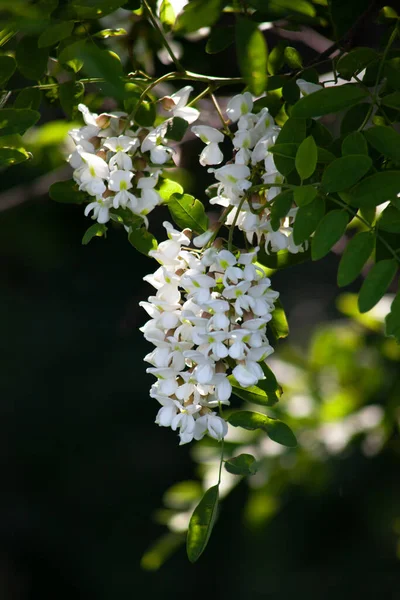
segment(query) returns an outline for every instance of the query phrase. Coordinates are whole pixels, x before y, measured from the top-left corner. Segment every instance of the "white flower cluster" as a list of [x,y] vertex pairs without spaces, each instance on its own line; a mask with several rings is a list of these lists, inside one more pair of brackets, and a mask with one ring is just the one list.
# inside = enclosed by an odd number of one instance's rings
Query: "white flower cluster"
[[233,375],[242,388],[252,386],[265,377],[261,364],[273,352],[266,335],[266,327],[279,294],[270,288],[270,281],[256,264],[257,252],[233,254],[227,250],[210,247],[202,253],[186,247],[190,244],[191,231],[177,232],[170,223],[164,222],[169,237],[150,253],[161,265],[155,273],[144,278],[158,291],[141,304],[151,318],[141,330],[146,338],[156,348],[144,358],[153,366],[146,371],[158,377],[149,394],[162,405],[155,420],[159,425],[178,430],[181,444],[200,439],[207,433],[219,441],[227,434],[227,423],[211,409],[228,403],[232,392],[229,374]]
[[[163,166],[171,157],[173,151],[168,145],[166,136],[170,118],[155,128],[139,127],[131,130],[131,123],[127,114],[123,112],[104,113],[99,115],[90,112],[84,104],[78,106],[86,125],[68,132],[77,146],[67,160],[74,169],[73,178],[80,188],[95,199],[85,207],[85,215],[93,214],[93,218],[102,224],[110,221],[110,210],[122,207],[130,210],[133,214],[142,217],[147,225],[146,215],[163,201],[156,190]],[[197,119],[199,113],[196,109],[186,106],[192,87],[187,86],[171,96],[164,98],[162,104],[164,109],[171,113],[173,117],[180,117],[191,123]]]
[[[259,245],[263,244],[267,253],[285,249],[292,253],[297,253],[304,250],[304,246],[297,246],[293,240],[293,222],[298,209],[292,208],[277,231],[272,230],[270,217],[271,211],[271,202],[280,193],[283,177],[278,171],[269,148],[274,145],[280,129],[265,107],[257,114],[253,113],[253,100],[249,91],[231,98],[227,107],[227,115],[232,123],[237,123],[238,128],[232,139],[232,159],[223,166],[216,169],[210,168],[218,183],[216,185],[217,193],[209,202],[226,207],[236,207],[227,216],[226,225],[230,226],[234,223],[244,232],[249,242],[254,243],[254,237]],[[224,158],[218,144],[224,140],[223,132],[208,126],[193,126],[192,130],[206,145],[200,156],[200,162],[203,166],[220,164]],[[253,194],[248,198],[244,196],[251,186],[271,184],[268,188]]]

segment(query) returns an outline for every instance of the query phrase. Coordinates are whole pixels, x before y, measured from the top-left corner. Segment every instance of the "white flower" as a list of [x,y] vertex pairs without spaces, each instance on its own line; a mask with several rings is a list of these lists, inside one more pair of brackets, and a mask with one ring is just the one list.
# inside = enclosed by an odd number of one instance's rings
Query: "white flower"
[[111,203],[109,199],[105,199],[99,198],[94,202],[92,202],[87,205],[84,212],[85,216],[88,216],[93,210],[93,219],[97,220],[99,223],[103,224],[109,221],[109,208],[111,207]]
[[261,368],[257,362],[251,361],[246,361],[242,364],[240,364],[235,367],[232,372],[233,375],[240,385],[240,386],[245,388],[256,385],[259,380],[265,377]]
[[207,431],[210,436],[219,441],[223,439],[226,436],[228,429],[226,421],[214,413],[212,412],[201,417],[196,420],[195,428],[193,437],[197,440],[201,440],[204,435]]
[[241,116],[245,115],[250,112],[253,106],[253,102],[251,94],[248,92],[243,93],[245,94],[240,94],[233,97],[228,103],[226,112],[228,117],[232,122],[236,122]]
[[193,126],[191,129],[194,134],[202,140],[205,144],[214,143],[221,143],[224,139],[224,135],[218,129],[208,126]]
[[194,90],[192,86],[185,86],[180,90],[174,93],[170,98],[173,101],[174,105],[171,110],[174,117],[179,117],[187,121],[189,124],[194,122],[200,114],[198,110],[191,107],[186,106],[189,98],[190,93]]
[[215,232],[208,230],[193,239],[193,243],[195,247],[201,248],[205,246],[210,240]]
[[319,84],[312,83],[304,80],[305,79],[297,79],[296,82],[300,90],[302,95],[306,96],[322,89],[324,87]]
[[243,191],[251,187],[251,182],[246,179],[251,175],[249,167],[245,165],[235,164],[227,165],[213,171],[216,179],[220,181],[227,186],[238,189],[239,191]]
[[217,143],[212,143],[205,146],[200,155],[199,161],[202,166],[214,165],[219,164],[223,161],[223,155]]

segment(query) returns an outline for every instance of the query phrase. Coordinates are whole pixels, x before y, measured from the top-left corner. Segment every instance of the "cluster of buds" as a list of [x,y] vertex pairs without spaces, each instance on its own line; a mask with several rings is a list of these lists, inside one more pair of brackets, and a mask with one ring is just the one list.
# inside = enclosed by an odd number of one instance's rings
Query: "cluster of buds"
[[[227,115],[232,123],[237,123],[237,130],[231,139],[232,149],[230,160],[220,168],[209,168],[208,171],[213,173],[217,183],[211,186],[216,192],[209,202],[226,208],[233,207],[226,220],[226,226],[236,225],[246,236],[249,242],[263,245],[267,253],[287,250],[292,253],[303,251],[306,247],[296,245],[293,240],[293,223],[298,209],[292,208],[281,222],[278,229],[274,230],[271,223],[271,204],[276,196],[280,193],[283,177],[276,168],[270,147],[274,145],[280,130],[265,107],[258,113],[252,112],[253,100],[249,91],[231,98],[227,106]],[[224,140],[224,133],[209,126],[194,126],[191,130],[207,144],[200,156],[200,162],[203,166],[221,164],[224,158],[218,144]],[[252,194],[250,190],[254,185],[257,191]]]
[[[90,112],[84,104],[78,106],[86,125],[70,131],[70,135],[75,144],[75,149],[67,159],[74,169],[73,177],[79,188],[94,199],[85,207],[85,215],[92,213],[93,218],[100,223],[107,223],[118,208],[127,209],[144,220],[147,226],[147,216],[162,200],[156,189],[164,165],[170,161],[173,151],[168,145],[166,137],[170,119],[165,120],[162,124],[154,128],[132,127],[132,123],[128,115],[123,112],[104,113],[99,115]],[[164,107],[173,117],[177,116],[186,120],[190,123],[197,119],[199,113],[196,109],[186,106],[192,87],[187,86],[171,96],[164,98]]]
[[255,385],[265,377],[262,367],[265,360],[273,351],[266,335],[266,325],[270,321],[275,301],[279,294],[271,289],[271,283],[261,268],[254,264],[257,259],[257,249],[250,253],[233,252],[212,246],[203,252],[188,247],[191,241],[191,230],[177,231],[166,221],[165,226],[169,237],[150,253],[161,265],[155,273],[144,278],[156,289],[156,294],[141,304],[151,318],[141,330],[146,338],[156,348],[144,358],[153,366],[146,371],[158,377],[149,394],[163,406],[157,414],[156,423],[178,430],[181,444],[200,439],[207,433],[219,441],[227,434],[227,423],[214,411],[229,403],[232,391],[230,374],[244,388]]

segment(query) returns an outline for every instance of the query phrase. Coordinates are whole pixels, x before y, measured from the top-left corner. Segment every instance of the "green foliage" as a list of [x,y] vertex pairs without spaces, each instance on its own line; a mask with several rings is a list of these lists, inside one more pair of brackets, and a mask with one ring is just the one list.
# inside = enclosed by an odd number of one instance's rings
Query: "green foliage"
[[374,246],[374,235],[369,232],[360,232],[353,237],[347,245],[343,254],[339,265],[337,281],[340,288],[351,283],[357,278],[365,264],[373,252]]
[[40,117],[40,113],[31,109],[0,109],[0,136],[7,136],[13,134],[23,134],[38,121]]
[[306,185],[304,186],[296,187],[293,193],[295,202],[297,206],[304,206],[310,203],[314,200],[317,195],[318,191],[314,186],[310,185]]
[[272,313],[272,318],[268,325],[269,328],[276,339],[284,338],[289,335],[289,327],[285,311],[279,299],[275,303],[275,307]]
[[233,44],[235,40],[235,29],[232,25],[231,27],[218,27],[212,29],[211,33],[206,45],[206,52],[209,54],[216,54],[224,50]]
[[257,472],[257,468],[256,459],[250,454],[240,454],[240,455],[225,461],[224,465],[226,470],[230,473],[236,475],[240,475],[244,476],[253,475]]
[[362,133],[358,131],[354,131],[345,137],[342,143],[342,152],[343,156],[350,155],[368,155],[368,147],[365,138]]
[[294,241],[298,246],[308,239],[315,230],[325,214],[325,203],[324,199],[317,196],[313,201],[306,205],[300,207],[297,213],[293,229],[293,235]]
[[400,295],[398,292],[392,303],[391,308],[389,313],[386,317],[386,336],[393,336],[396,340],[399,345],[400,343]]
[[268,54],[267,45],[264,37],[257,24],[242,18],[238,18],[236,25],[236,43],[238,63],[243,77],[252,93],[256,95],[260,95],[265,90],[267,81],[267,68]]
[[132,228],[132,229],[128,236],[129,241],[138,251],[147,256],[151,250],[155,250],[158,244],[156,239],[146,228],[142,227]]
[[14,73],[16,68],[16,63],[14,58],[10,56],[4,55],[0,57],[0,85],[3,86]]
[[205,213],[203,204],[192,196],[187,194],[174,193],[168,200],[168,207],[172,218],[179,227],[183,229],[188,228],[199,234],[208,230],[208,219]]
[[392,127],[384,126],[376,126],[365,131],[365,137],[370,145],[383,155],[397,163],[400,163],[400,136]]
[[81,203],[87,202],[87,197],[85,193],[78,190],[77,186],[73,180],[66,180],[68,181],[59,182],[55,183],[50,186],[49,193],[51,199],[57,202],[64,203],[83,204]]
[[168,202],[173,194],[177,194],[182,195],[183,193],[183,189],[181,185],[175,181],[165,178],[161,178],[160,182],[156,189],[164,202]]
[[83,236],[82,241],[82,245],[86,245],[95,237],[101,237],[105,236],[107,231],[107,227],[103,224],[95,223],[87,229],[87,230]]
[[49,50],[50,49],[38,46],[38,38],[33,36],[24,36],[19,42],[16,49],[15,57],[18,68],[22,75],[28,79],[35,80],[39,80],[44,75],[47,68],[49,54]]
[[77,111],[77,107],[79,103],[83,100],[85,89],[83,84],[79,82],[69,81],[64,83],[59,86],[59,98],[61,106],[68,118],[72,119],[75,115]]
[[367,312],[375,306],[385,293],[389,285],[393,279],[397,271],[398,267],[396,260],[392,259],[386,259],[378,262],[372,267],[362,285],[359,295],[358,302],[358,306],[361,313]]
[[361,47],[353,50],[341,57],[337,64],[337,68],[338,72],[343,79],[349,80],[356,75],[357,75],[371,63],[378,59],[378,55],[372,48],[366,47]]
[[298,149],[296,155],[295,159],[295,163],[296,169],[299,175],[302,180],[307,179],[314,173],[317,163],[317,157],[318,151],[313,136],[309,136],[303,140]]
[[310,118],[338,112],[357,104],[367,97],[367,92],[362,88],[354,84],[346,84],[341,86],[326,88],[301,98],[292,109],[291,116],[301,118]]
[[71,21],[64,21],[66,22],[54,23],[49,28],[45,29],[38,39],[38,48],[44,48],[55,45],[58,42],[70,36],[72,33],[75,24]]
[[177,141],[181,141],[185,134],[188,128],[188,122],[180,117],[174,117],[169,123],[166,135],[167,139]]
[[210,27],[217,21],[220,15],[221,7],[221,0],[193,0],[185,6],[183,11],[177,18],[174,29],[176,33],[183,34],[190,33],[204,27]]
[[[275,232],[279,229],[281,220],[287,215],[292,206],[293,202],[293,193],[290,189],[286,191],[282,192],[275,197],[271,210],[271,222],[272,228]],[[295,189],[301,189],[300,187]]]
[[279,420],[270,418],[263,414],[257,412],[245,411],[240,411],[230,414],[228,422],[235,427],[241,427],[245,429],[252,430],[260,429],[266,432],[271,439],[279,444],[290,447],[294,447],[297,445],[297,441],[292,431],[286,424]]
[[361,181],[354,187],[350,191],[350,203],[354,206],[361,208],[374,207],[384,202],[397,199],[397,195],[400,188],[400,171],[385,171],[377,173],[366,178]]
[[313,260],[318,260],[324,257],[339,240],[343,235],[348,223],[348,213],[343,210],[333,210],[326,214],[319,224],[312,239],[311,254]]
[[208,489],[193,513],[190,520],[187,537],[187,553],[189,560],[193,563],[197,561],[207,546],[212,530],[214,526],[217,514],[219,494],[219,486],[215,485]]
[[349,154],[335,160],[327,166],[322,178],[322,186],[325,191],[329,193],[346,190],[355,184],[364,176],[368,173],[372,165],[372,161],[369,156],[353,154]]
[[42,93],[40,89],[34,88],[25,88],[19,92],[16,98],[14,103],[14,107],[20,109],[24,108],[31,109],[35,111],[39,109],[41,103],[42,97]]

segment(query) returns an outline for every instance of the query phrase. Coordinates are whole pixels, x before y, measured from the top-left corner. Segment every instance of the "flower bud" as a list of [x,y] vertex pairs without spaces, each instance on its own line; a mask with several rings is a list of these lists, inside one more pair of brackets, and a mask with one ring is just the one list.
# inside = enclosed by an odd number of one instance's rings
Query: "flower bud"
[[160,101],[162,106],[164,110],[169,111],[170,111],[176,106],[175,102],[172,97],[168,96],[164,96]]
[[111,116],[105,113],[102,113],[97,117],[96,122],[97,126],[101,128],[101,129],[105,129],[109,127],[111,119]]

